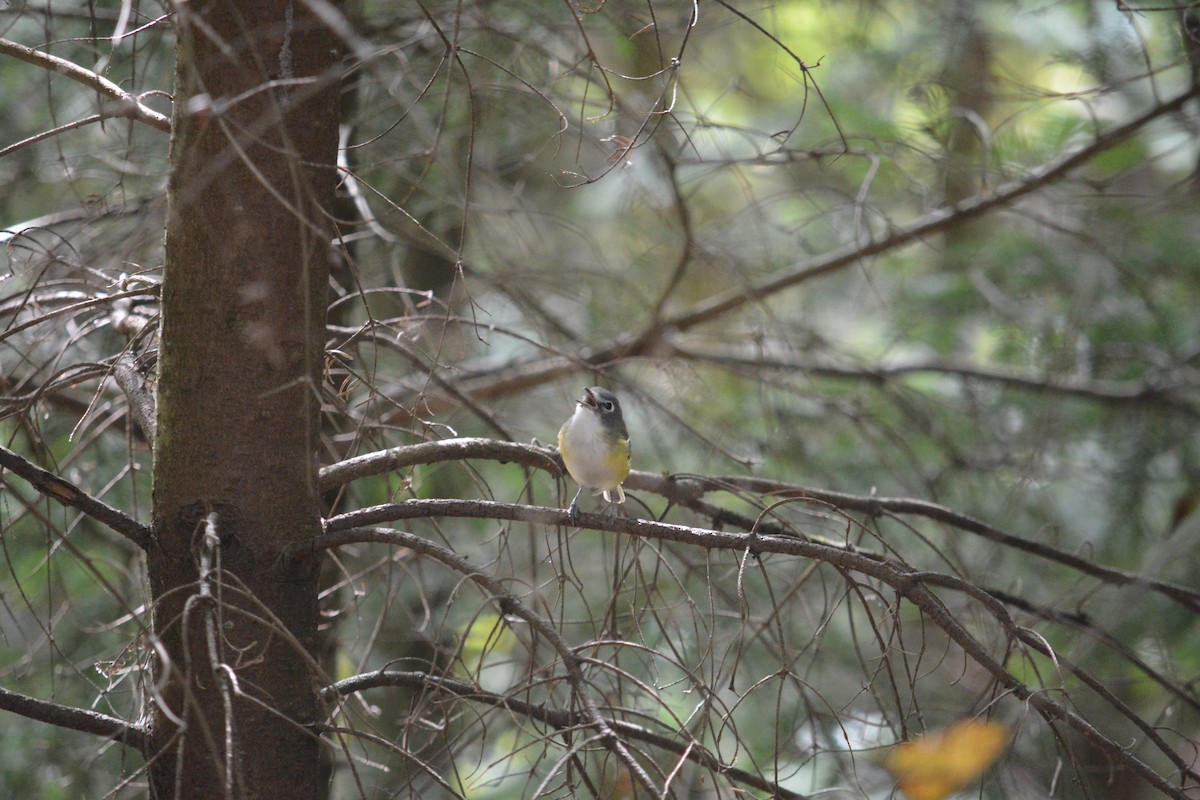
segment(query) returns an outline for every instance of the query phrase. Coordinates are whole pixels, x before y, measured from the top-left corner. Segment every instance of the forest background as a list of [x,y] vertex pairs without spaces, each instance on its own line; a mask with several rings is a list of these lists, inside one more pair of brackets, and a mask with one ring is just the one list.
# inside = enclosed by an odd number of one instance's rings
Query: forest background
[[[879,797],[1096,798],[1200,798],[1200,514],[1198,248],[1200,23],[1185,4],[1000,0],[819,2],[203,3],[130,2],[8,2],[0,10],[0,656],[0,795],[50,797],[252,797],[286,784],[292,797]],[[621,517],[587,497],[578,529],[562,511],[576,488],[554,460],[555,433],[584,387],[600,383],[622,397],[635,465]],[[965,723],[967,732],[1003,731],[994,766],[970,762],[950,744],[906,768],[895,745]]]

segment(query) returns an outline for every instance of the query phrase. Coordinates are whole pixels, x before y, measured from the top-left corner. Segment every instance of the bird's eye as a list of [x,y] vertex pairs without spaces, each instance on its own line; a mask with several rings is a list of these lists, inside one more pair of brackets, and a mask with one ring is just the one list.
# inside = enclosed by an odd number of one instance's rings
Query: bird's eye
[[604,410],[610,412],[614,410],[614,403],[610,401],[604,401],[603,404]]

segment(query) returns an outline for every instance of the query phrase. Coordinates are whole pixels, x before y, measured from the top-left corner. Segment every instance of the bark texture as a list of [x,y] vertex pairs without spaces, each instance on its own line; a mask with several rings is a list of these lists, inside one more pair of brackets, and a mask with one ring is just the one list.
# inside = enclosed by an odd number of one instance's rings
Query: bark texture
[[317,621],[317,582],[313,565],[292,565],[278,558],[282,547],[320,532],[316,461],[320,377],[337,136],[338,42],[302,2],[206,0],[177,6],[178,57],[166,241],[154,473],[154,535],[147,552],[158,653],[149,774],[154,797],[315,797],[319,790],[317,741],[309,726],[320,717],[311,660]]

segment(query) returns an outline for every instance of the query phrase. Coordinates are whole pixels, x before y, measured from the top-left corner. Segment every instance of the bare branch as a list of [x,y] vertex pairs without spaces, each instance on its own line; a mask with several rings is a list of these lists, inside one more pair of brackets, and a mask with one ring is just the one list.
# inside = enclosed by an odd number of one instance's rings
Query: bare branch
[[[478,401],[509,395],[544,384],[585,367],[592,368],[639,356],[658,356],[661,352],[666,332],[685,331],[714,320],[814,278],[837,272],[872,257],[891,252],[973,221],[991,212],[1011,208],[1017,201],[1049,185],[1139,132],[1152,121],[1176,113],[1200,93],[1199,85],[1181,95],[1156,105],[1128,122],[1099,134],[1087,145],[1030,173],[1025,178],[932,212],[905,226],[893,228],[887,235],[865,244],[855,243],[785,269],[753,286],[738,285],[693,305],[690,309],[662,319],[654,318],[648,328],[623,334],[595,347],[577,350],[570,358],[561,355],[522,357],[504,366],[491,365],[488,369],[475,371],[468,365],[459,365],[463,373],[477,372],[476,377],[464,379],[458,388]],[[438,398],[426,395],[423,400],[433,408],[439,407]]]
[[562,474],[562,464],[555,451],[530,445],[479,438],[458,438],[398,447],[349,459],[321,469],[319,477],[320,491],[328,491],[358,479],[414,465],[466,459],[488,459],[503,463],[514,462],[528,467],[547,470],[555,474]]
[[89,495],[70,482],[28,461],[7,448],[0,446],[0,465],[25,479],[40,493],[55,500],[61,504],[78,510],[128,539],[140,549],[145,550],[149,543],[151,534],[150,529],[116,509]]
[[131,351],[125,350],[118,357],[113,368],[113,378],[128,400],[130,411],[150,446],[153,447],[157,426],[157,419],[155,398],[148,386],[145,378],[137,366],[136,359]]
[[[1116,762],[1122,763],[1163,794],[1181,800],[1188,800],[1190,795],[1182,788],[1171,783],[1145,762],[1134,755],[1125,745],[1117,743],[1102,733],[1085,717],[1041,691],[1033,689],[1012,675],[1001,662],[992,657],[983,646],[955,617],[942,603],[929,587],[922,576],[913,575],[903,576],[898,575],[895,583],[881,575],[877,575],[925,613],[927,617],[949,635],[963,649],[967,656],[983,667],[1005,688],[1037,710],[1050,723],[1061,720]],[[880,572],[889,572],[895,569],[892,564],[880,564]]]
[[[728,550],[758,554],[777,553],[816,559],[843,568],[871,572],[865,565],[886,562],[885,556],[858,548],[786,534],[721,531],[597,513],[579,513],[580,528],[628,534],[634,536],[688,544],[711,550]],[[789,494],[797,499],[810,499],[875,516],[886,512],[924,516],[1063,563],[1117,585],[1142,585],[1161,593],[1189,608],[1200,608],[1200,593],[1175,585],[1099,565],[1043,545],[1016,537],[937,504],[904,498],[869,498],[833,492],[795,490]],[[569,525],[565,509],[475,500],[438,499],[412,500],[400,503],[379,505],[340,514],[325,521],[325,534],[308,543],[293,545],[289,553],[295,557],[360,541],[375,541],[373,532],[364,534],[363,527],[400,520],[435,517],[500,519],[550,525]],[[730,479],[730,483],[756,484],[755,479]],[[636,486],[641,481],[631,480],[626,485]]]
[[1009,208],[1022,198],[1045,187],[1137,133],[1149,123],[1163,116],[1176,113],[1200,92],[1200,87],[1195,87],[1172,99],[1156,105],[1128,122],[1099,134],[1088,144],[1054,162],[1045,165],[1021,180],[1012,182],[994,191],[986,191],[965,201],[942,208],[906,226],[895,228],[887,236],[863,245],[855,244],[785,270],[755,286],[737,286],[698,304],[691,310],[664,321],[664,326],[686,330],[816,277],[832,273],[857,263],[863,259],[891,251],[974,220],[993,210]]
[[[577,712],[524,701],[518,697],[490,692],[466,681],[417,671],[381,671],[356,675],[338,682],[322,690],[325,695],[344,696],[379,687],[402,687],[434,691],[517,713],[562,730],[577,728],[590,722],[586,716]],[[805,797],[759,775],[725,763],[701,744],[686,736],[686,731],[673,731],[668,735],[658,733],[644,726],[613,718],[606,718],[607,722],[617,734],[630,740],[643,742],[672,753],[739,784],[770,793],[772,797],[790,800],[801,800]]]
[[826,363],[780,359],[759,355],[722,352],[707,352],[685,347],[670,345],[672,352],[682,358],[729,366],[803,373],[808,376],[863,381],[879,384],[910,374],[939,374],[1010,387],[1035,394],[1065,396],[1112,406],[1141,406],[1152,404],[1181,412],[1192,418],[1200,418],[1200,410],[1181,395],[1194,387],[1183,378],[1172,384],[1169,371],[1164,377],[1168,380],[1118,381],[1090,379],[1067,376],[1021,374],[1013,371],[950,361],[935,361],[909,364],[879,365],[860,368],[844,367]]
[[[404,532],[376,528],[371,530],[359,529],[342,532],[356,537],[352,541],[375,541],[404,546],[440,562],[461,574],[487,592],[503,614],[521,618],[554,649],[562,664],[575,698],[582,706],[584,719],[599,735],[605,747],[610,748],[638,781],[649,790],[655,790],[653,782],[600,712],[592,695],[582,671],[583,660],[568,643],[554,623],[531,610],[509,591],[502,581],[484,572],[456,552],[418,536]],[[311,545],[311,552],[337,545],[327,543],[337,538],[324,535],[316,538]],[[305,548],[290,548],[292,557],[303,556]]]
[[156,290],[144,288],[138,288],[132,290],[106,295],[94,296],[76,303],[59,307],[53,310],[42,313],[31,319],[21,323],[7,327],[0,335],[0,342],[22,331],[42,324],[53,318],[72,315],[83,310],[112,304],[126,298],[153,296]]
[[778,499],[813,500],[843,510],[854,510],[875,518],[883,513],[925,517],[980,536],[989,540],[1065,565],[1114,585],[1141,585],[1165,596],[1193,611],[1200,611],[1200,592],[1178,585],[1110,567],[1104,566],[1051,546],[1005,532],[987,523],[937,503],[911,498],[863,496],[818,489],[789,486],[781,482],[737,476],[715,480],[715,484],[709,484],[709,478],[698,482],[717,488],[735,488]]
[[142,726],[90,710],[75,708],[45,701],[0,688],[0,708],[33,720],[81,732],[107,737],[144,752],[147,732]]
[[[1100,564],[1046,544],[1009,533],[985,522],[936,503],[912,498],[867,496],[803,486],[775,480],[738,476],[714,478],[632,471],[624,484],[629,489],[652,492],[719,522],[742,525],[746,530],[795,536],[760,521],[749,521],[701,501],[702,496],[713,491],[742,491],[779,500],[816,501],[842,511],[854,511],[874,518],[886,514],[924,517],[1069,567],[1116,586],[1136,585],[1146,587],[1194,611],[1200,610],[1200,592],[1172,583]],[[562,469],[556,450],[509,442],[464,438],[395,448],[354,458],[321,470],[321,490],[334,488],[355,479],[413,465],[466,458],[475,458],[511,462],[561,475]],[[397,520],[439,516],[503,519],[555,525],[566,524],[565,512],[556,509],[482,501],[434,499],[371,507],[327,519],[326,532]],[[583,527],[664,538],[645,528],[640,532],[633,526],[657,524],[642,520],[611,519],[601,514],[582,515]],[[745,549],[744,541],[728,544],[735,549]]]
[[[1017,678],[951,613],[932,589],[948,576],[911,570],[898,563],[828,545],[787,537],[763,536],[752,533],[734,533],[638,520],[613,520],[605,529],[673,541],[703,548],[728,548],[756,555],[769,552],[816,559],[844,571],[858,572],[884,583],[920,609],[930,621],[943,630],[970,658],[984,668],[1002,687],[1037,710],[1049,722],[1062,721],[1116,761],[1124,764],[1164,795],[1182,800],[1189,796],[1128,750],[1101,732],[1087,718]],[[337,530],[318,537],[310,545],[312,550],[326,549],[354,542],[380,542],[408,548],[423,555],[434,557],[488,589],[505,610],[531,623],[540,634],[547,635],[540,617],[521,606],[499,581],[481,573],[465,559],[442,546],[407,532],[381,528],[342,528],[360,512],[353,512],[331,519],[329,528]],[[464,501],[410,501],[373,510],[399,513],[402,518],[411,518],[414,506],[442,505],[446,516],[466,516],[459,507]],[[566,511],[513,506],[514,518],[543,517],[542,512],[551,512],[565,523]],[[1007,627],[1013,627],[1001,603],[991,602],[984,604]],[[607,519],[604,515],[585,514],[579,515],[587,527]],[[600,725],[588,695],[582,694],[592,725]],[[569,672],[576,659],[572,654],[566,664]],[[560,636],[551,625],[552,643]],[[490,518],[505,518],[507,514],[496,514]],[[301,555],[304,551],[296,548],[292,555]]]
[[4,39],[0,39],[0,54],[7,55],[67,77],[93,90],[118,102],[118,107],[110,116],[127,118],[145,123],[161,131],[169,133],[171,129],[170,118],[144,105],[139,96],[129,93],[113,82],[68,60]]
[[23,148],[72,130],[107,119],[125,116],[115,112],[95,114],[64,124],[49,130],[42,131],[34,135],[0,149],[0,159]]
[[[984,604],[1003,627],[1013,641],[1018,641],[1031,649],[1052,659],[1061,668],[1071,673],[1129,721],[1172,762],[1182,775],[1200,782],[1200,777],[1191,766],[1190,761],[1174,751],[1150,723],[1143,719],[1123,700],[1100,680],[1063,655],[1052,650],[1043,637],[1015,623],[1004,607],[1014,599],[1011,595],[998,596],[969,582],[953,576],[927,572],[912,576],[929,585],[948,588],[963,592]],[[1105,644],[1189,704],[1194,706],[1196,702],[1137,658],[1119,643],[1109,640]],[[1094,636],[1098,631],[1084,629]]]

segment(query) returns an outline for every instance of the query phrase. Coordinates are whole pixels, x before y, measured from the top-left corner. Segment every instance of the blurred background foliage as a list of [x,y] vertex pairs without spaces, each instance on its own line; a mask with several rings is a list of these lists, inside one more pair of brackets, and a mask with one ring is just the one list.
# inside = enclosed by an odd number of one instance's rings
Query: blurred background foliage
[[[1106,133],[1191,90],[1194,71],[1175,4],[994,0],[737,3],[347,3],[350,24],[326,384],[325,462],[416,441],[474,435],[550,444],[582,386],[603,382],[623,396],[637,470],[722,476],[749,474],[854,494],[924,498],[1097,563],[1198,589],[1198,264],[1196,103],[1180,103],[1117,140]],[[987,709],[1015,728],[1014,744],[982,797],[1138,797],[1159,795],[1003,694],[910,607],[836,570],[777,557],[746,565],[734,554],[486,521],[430,521],[410,527],[469,556],[557,622],[570,640],[656,689],[652,694],[609,672],[595,683],[618,706],[696,734],[730,763],[763,771],[794,791],[885,798],[893,788],[877,756],[900,736]],[[0,159],[0,386],[2,443],[142,520],[149,519],[149,454],[109,373],[124,348],[152,367],[156,280],[161,266],[169,140],[160,132],[112,118],[6,151]],[[1011,599],[1010,612],[1158,729],[1194,765],[1200,664],[1196,610],[931,522],[791,503],[772,511],[785,526],[837,542],[853,542],[915,567],[950,573]],[[5,563],[0,593],[0,685],[137,720],[144,697],[144,576],[126,543],[3,477],[0,498]],[[332,559],[325,598],[332,679],[389,666],[445,672],[502,693],[544,667],[526,632],[514,635],[480,592],[409,553],[361,544]],[[511,717],[435,710],[427,695],[396,692],[348,702],[347,718],[414,754],[411,762],[364,738],[350,747],[333,796],[405,796],[436,770],[469,797],[529,797],[557,758],[543,730]],[[0,7],[1,35],[99,72],[134,93],[171,92],[174,52],[169,6],[57,1]],[[138,763],[113,746],[6,715],[0,733],[0,785],[7,796],[136,794]],[[330,500],[330,513],[410,497],[475,497],[553,505],[574,489],[508,464],[441,463],[362,482]],[[1009,645],[976,604],[946,600],[1021,680],[1054,693],[1173,782],[1198,791],[1119,714],[1050,658]],[[11,58],[0,58],[0,148],[96,112],[105,102],[84,87]],[[901,247],[885,247],[778,291],[758,291],[777,278],[941,215],[952,221]],[[956,223],[953,208],[1037,177],[1069,153],[1101,141],[1092,158],[980,216]],[[631,513],[702,525],[704,518],[635,492]],[[631,790],[614,763],[602,762],[590,791],[618,798]],[[742,495],[721,502],[754,518],[768,500]],[[681,797],[724,791],[690,773]],[[741,297],[726,310],[694,319],[712,297]],[[115,309],[150,323],[119,330]],[[169,114],[169,97],[150,93],[144,102]]]

